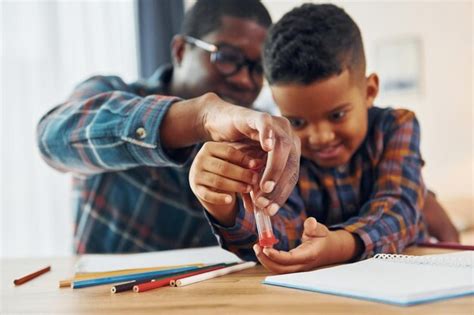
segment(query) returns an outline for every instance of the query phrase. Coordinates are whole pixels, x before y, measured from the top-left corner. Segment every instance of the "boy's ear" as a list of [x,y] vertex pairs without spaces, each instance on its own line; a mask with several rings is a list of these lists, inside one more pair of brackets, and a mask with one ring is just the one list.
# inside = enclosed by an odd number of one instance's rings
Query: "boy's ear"
[[185,49],[185,45],[186,43],[183,36],[181,35],[175,35],[172,40],[171,43],[171,54],[172,62],[174,66],[179,66],[181,63],[184,55]]
[[373,73],[366,78],[366,104],[367,108],[368,108],[372,107],[375,99],[378,94],[379,88],[379,79],[377,74]]

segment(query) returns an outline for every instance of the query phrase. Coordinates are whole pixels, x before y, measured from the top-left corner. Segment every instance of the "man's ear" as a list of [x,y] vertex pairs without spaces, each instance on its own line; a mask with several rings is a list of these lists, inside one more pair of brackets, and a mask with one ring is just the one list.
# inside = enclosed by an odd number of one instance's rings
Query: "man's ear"
[[172,62],[174,66],[179,66],[181,63],[184,55],[186,42],[183,36],[184,35],[175,35],[172,40],[171,43],[171,52]]
[[377,74],[375,73],[371,73],[366,79],[366,104],[367,108],[368,108],[372,107],[375,99],[378,94],[379,88],[379,79]]

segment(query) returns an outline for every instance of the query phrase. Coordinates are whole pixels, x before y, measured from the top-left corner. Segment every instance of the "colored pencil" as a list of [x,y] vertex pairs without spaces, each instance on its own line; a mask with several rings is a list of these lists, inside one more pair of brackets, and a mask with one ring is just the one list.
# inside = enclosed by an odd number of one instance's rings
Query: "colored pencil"
[[73,279],[76,280],[80,280],[96,278],[100,278],[127,274],[140,273],[151,271],[165,270],[170,269],[175,269],[183,267],[201,267],[205,265],[201,263],[196,263],[194,264],[189,264],[173,265],[163,266],[151,267],[131,269],[126,269],[110,271],[98,272],[94,272],[76,273]]
[[423,247],[438,248],[450,249],[465,250],[474,250],[474,245],[464,245],[456,243],[446,242],[430,243],[432,242],[419,242],[421,243],[417,243],[417,246]]
[[51,266],[47,266],[47,267],[41,269],[37,271],[14,280],[14,284],[17,286],[25,283],[47,272],[51,270]]
[[67,288],[71,287],[71,285],[73,281],[73,279],[67,279],[65,280],[60,280],[59,283],[59,288]]
[[158,280],[144,283],[133,286],[133,291],[137,293],[141,293],[147,291],[169,285],[169,282],[171,278],[166,278],[164,279]]
[[111,293],[117,293],[133,290],[133,287],[138,284],[143,283],[150,281],[152,281],[147,279],[148,280],[141,280],[137,281],[135,280],[128,282],[123,283],[115,285],[116,286],[111,287]]
[[[181,275],[189,274],[192,271],[186,270],[188,271],[184,271],[178,272],[164,276],[158,277],[153,277],[136,281],[136,280],[116,285],[111,288],[111,292],[114,293],[118,293],[134,289],[132,288],[136,285],[148,282],[164,279],[164,278],[168,279],[171,277],[175,277]],[[205,266],[204,267],[200,267],[194,270],[196,270],[207,269],[218,266],[223,266],[223,267],[227,266],[227,264],[221,263],[218,264]]]
[[188,271],[199,269],[196,267],[181,267],[181,268],[161,270],[148,272],[123,275],[107,277],[73,281],[71,285],[73,289],[83,288],[92,286],[108,284],[134,280],[139,280],[146,279],[168,275],[178,272],[189,270]]
[[138,274],[150,271],[154,271],[174,269],[182,267],[201,267],[205,265],[201,263],[195,264],[186,264],[182,265],[153,267],[132,269],[127,269],[121,270],[100,272],[84,273],[76,273],[73,278],[69,279],[61,280],[59,282],[59,288],[71,287],[72,282],[81,280],[96,279],[114,276],[133,274]]
[[[176,277],[172,279],[169,284],[171,286],[176,286],[176,281],[185,278],[190,277],[195,275],[200,274],[211,271],[214,271],[212,270],[204,270],[201,272],[191,272],[187,275],[179,276],[181,277]],[[220,268],[217,269],[223,269],[221,268],[233,266],[239,264],[236,262],[232,263],[230,263],[226,264]]]
[[246,262],[232,266],[209,272],[200,274],[193,276],[177,280],[175,285],[178,287],[184,286],[195,283],[214,278],[231,273],[254,267],[257,264],[254,262]]
[[221,264],[216,266],[205,267],[179,275],[174,275],[167,277],[150,281],[145,283],[135,285],[133,288],[133,292],[139,293],[169,285],[171,281],[175,281],[177,279],[188,277],[199,274],[224,268],[226,267],[225,264]]

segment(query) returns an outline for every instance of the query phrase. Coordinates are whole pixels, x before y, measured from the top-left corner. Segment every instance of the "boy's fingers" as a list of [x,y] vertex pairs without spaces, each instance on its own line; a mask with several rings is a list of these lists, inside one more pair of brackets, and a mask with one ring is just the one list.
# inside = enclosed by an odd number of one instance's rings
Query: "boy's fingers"
[[307,269],[305,265],[301,264],[289,265],[282,265],[274,261],[263,253],[262,248],[257,244],[255,244],[253,248],[257,258],[262,265],[267,269],[275,273],[288,273],[306,270]]
[[258,174],[253,171],[228,162],[229,161],[224,160],[214,157],[208,157],[204,164],[203,163],[203,168],[205,171],[219,175],[223,177],[235,180],[252,185],[258,182]]
[[213,191],[207,187],[200,185],[196,185],[195,190],[196,195],[202,200],[208,203],[216,205],[223,205],[232,203],[233,199],[232,195],[220,192]]
[[200,174],[199,178],[196,178],[196,184],[199,185],[208,187],[214,190],[219,189],[217,190],[235,193],[248,193],[251,189],[251,185],[246,184],[238,181],[223,177],[210,172],[202,171]]
[[[251,168],[251,161],[254,160],[252,157],[240,150],[239,150],[237,146],[232,145],[232,143],[224,142],[206,142],[203,146],[204,149],[212,153],[212,155],[219,158],[237,165],[247,168]],[[253,165],[257,162],[253,161]]]
[[310,217],[305,220],[304,225],[304,229],[302,239],[312,238],[317,237],[325,237],[328,235],[328,231],[327,227],[322,224],[319,224],[315,218],[314,217]]
[[283,266],[287,266],[298,265],[303,264],[303,265],[311,263],[315,259],[314,250],[315,250],[313,246],[306,246],[303,244],[293,249],[288,252],[284,251],[279,251],[272,248],[264,248],[263,253],[273,262]]

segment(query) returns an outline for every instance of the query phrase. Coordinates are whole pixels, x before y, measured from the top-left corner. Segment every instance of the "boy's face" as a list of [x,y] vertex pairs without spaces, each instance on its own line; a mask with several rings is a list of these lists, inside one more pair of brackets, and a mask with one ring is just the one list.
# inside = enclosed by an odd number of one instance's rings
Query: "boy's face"
[[330,78],[308,84],[283,84],[271,86],[273,96],[283,116],[288,118],[294,130],[301,140],[302,155],[322,167],[337,167],[347,163],[362,143],[367,133],[368,123],[368,112],[378,91],[378,79],[375,73],[366,78],[362,75],[357,78],[349,70],[345,70],[339,75],[335,75]]

